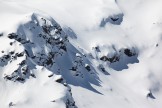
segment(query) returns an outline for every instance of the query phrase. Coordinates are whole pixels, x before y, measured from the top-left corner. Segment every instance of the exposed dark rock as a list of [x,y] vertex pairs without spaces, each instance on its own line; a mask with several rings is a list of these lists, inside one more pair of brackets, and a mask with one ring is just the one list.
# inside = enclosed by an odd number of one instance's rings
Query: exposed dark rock
[[62,83],[63,79],[62,77],[60,78],[59,78],[56,80],[55,81],[59,83]]
[[20,42],[23,40],[20,38],[18,38],[17,41]]
[[63,83],[63,85],[67,87],[69,85],[67,83]]
[[100,52],[101,52],[99,46],[96,46],[95,49],[95,51]]
[[18,81],[23,82],[26,80],[23,78],[19,77],[15,79]]
[[128,49],[125,49],[124,52],[128,57],[135,56],[136,54],[130,51],[132,50]]
[[10,80],[14,77],[12,77],[8,75],[7,75],[3,78],[5,79]]
[[106,70],[103,65],[100,64],[98,67],[100,71],[101,71],[106,75],[110,75]]
[[71,101],[68,99],[67,99],[65,104],[66,106],[66,108],[71,108],[72,107],[77,108],[75,104],[75,102]]
[[20,63],[18,64],[21,65],[21,66],[25,64],[27,62],[24,60]]
[[119,20],[119,18],[115,18],[111,17],[111,20],[115,22],[115,21]]
[[57,31],[56,30],[56,34],[61,34],[62,28],[60,27],[56,27]]
[[67,52],[67,50],[66,46],[61,46],[60,49],[65,50],[63,51]]
[[13,33],[12,33],[8,35],[8,38],[13,39],[15,39],[19,36],[17,34]]
[[35,74],[34,75],[33,73],[29,75],[32,76],[34,78],[36,78]]
[[3,36],[3,33],[0,33],[0,37]]
[[105,27],[106,24],[109,23],[116,25],[120,25],[122,23],[124,14],[122,13],[119,14],[110,16],[106,18],[103,18],[100,24],[100,27]]
[[91,71],[91,69],[89,65],[87,64],[86,66],[85,64],[85,68],[89,71]]
[[56,100],[52,100],[54,101],[50,101],[52,102],[56,102]]
[[25,50],[25,52],[29,58],[29,54],[27,50]]
[[18,56],[16,57],[22,57],[24,54],[24,52],[19,53],[15,54]]
[[15,106],[16,105],[12,102],[10,102],[9,105],[9,107]]
[[13,44],[11,41],[10,43],[11,47]]
[[111,63],[119,61],[119,57],[116,55],[115,54],[112,58],[108,58],[108,61]]
[[53,65],[53,63],[52,58],[49,58],[46,62],[47,65],[51,65],[49,64]]
[[10,58],[10,55],[4,55],[3,58],[8,59]]
[[69,70],[76,71],[77,71],[77,67],[73,67]]
[[102,72],[106,72],[105,68],[104,67],[100,67],[100,68]]
[[53,76],[53,74],[47,76],[49,77],[49,78]]
[[28,41],[25,41],[21,43],[23,44],[27,44],[28,43],[33,44],[32,41],[31,43],[29,39]]
[[103,61],[108,61],[108,57],[107,56],[103,56],[99,59]]
[[147,98],[156,99],[152,92],[151,91],[147,94]]
[[16,52],[13,51],[11,51],[10,54],[12,55]]
[[75,76],[79,76],[78,72]]
[[119,61],[119,57],[115,55],[113,57],[109,58],[106,56],[102,56],[100,59],[100,60],[105,61],[109,61],[111,63]]
[[35,56],[30,57],[33,59],[34,59],[37,57]]
[[50,27],[47,26],[47,25],[43,25],[45,26],[42,26],[42,30],[43,29],[45,33],[49,34],[50,32]]

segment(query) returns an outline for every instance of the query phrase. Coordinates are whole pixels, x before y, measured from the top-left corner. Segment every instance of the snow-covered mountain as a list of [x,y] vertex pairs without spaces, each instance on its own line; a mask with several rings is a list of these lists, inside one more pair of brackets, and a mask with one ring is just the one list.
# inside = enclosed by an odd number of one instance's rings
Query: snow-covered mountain
[[162,31],[162,14],[160,10],[162,1],[158,0],[153,1],[149,0],[145,1],[139,0],[134,1],[124,0],[81,0],[77,1],[73,0],[65,1],[67,0],[23,0],[0,0],[0,74],[0,108],[109,108],[161,108],[162,104],[162,69],[161,64],[162,56],[162,41],[161,37]]

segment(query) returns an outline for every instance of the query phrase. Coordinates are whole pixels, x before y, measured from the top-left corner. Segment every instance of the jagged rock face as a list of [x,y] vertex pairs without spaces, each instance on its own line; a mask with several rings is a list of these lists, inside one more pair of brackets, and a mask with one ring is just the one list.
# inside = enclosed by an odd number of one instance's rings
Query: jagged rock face
[[[68,81],[66,77],[67,77],[67,74],[65,76],[65,70],[68,74],[68,78],[70,73],[70,77],[79,77],[78,76],[82,78],[88,74],[90,75],[95,73],[93,66],[88,66],[92,69],[88,71],[85,67],[85,64],[90,64],[90,63],[87,58],[83,56],[83,54],[76,49],[69,41],[67,35],[62,29],[54,20],[41,17],[41,16],[34,14],[29,18],[29,20],[23,24],[21,24],[16,33],[10,33],[8,36],[9,39],[14,41],[19,42],[24,49],[24,53],[27,59],[30,58],[31,61],[40,66],[43,66],[50,70],[56,74],[62,74],[64,78]],[[63,66],[59,65],[61,64],[65,64]],[[78,53],[81,56],[77,56]],[[67,66],[67,62],[68,64],[70,66]]]
[[[99,61],[106,62],[107,64],[106,68],[107,67],[109,67],[115,70],[120,71],[124,69],[125,69],[129,68],[126,66],[131,63],[134,64],[132,63],[136,63],[140,62],[138,60],[138,52],[137,48],[131,47],[133,48],[125,48],[117,49],[113,46],[111,47],[110,45],[108,49],[106,46],[107,49],[103,48],[105,47],[100,46],[96,46],[98,47],[93,48],[93,54],[96,59],[99,59]],[[103,65],[101,64],[99,64],[99,70],[100,70],[104,73],[106,72],[107,73]],[[104,53],[102,52],[105,52],[105,49],[106,51],[107,53],[102,54]]]
[[47,19],[42,18],[41,16],[37,16],[33,14],[31,17],[31,21],[28,22],[18,28],[17,32],[18,38],[14,39],[16,40],[21,39],[21,41],[20,43],[25,47],[27,55],[33,59],[36,63],[42,66],[52,66],[54,62],[54,58],[58,56],[63,54],[67,49],[66,50],[66,45],[68,41],[67,37],[60,26],[53,20],[51,21]]
[[14,46],[16,43],[20,45],[24,49],[23,52],[18,52],[12,51],[8,54],[1,57],[1,62],[4,62],[3,66],[4,65],[8,62],[10,61],[11,62],[18,58],[22,58],[23,56],[23,60],[17,65],[19,65],[17,69],[13,71],[13,72],[10,76],[8,75],[5,76],[5,80],[6,79],[17,81],[16,80],[23,82],[28,75],[28,77],[30,76],[35,77],[33,73],[29,73],[32,68],[31,69],[30,64],[34,65],[34,63],[40,66],[50,67],[51,66],[54,64],[54,59],[58,56],[62,55],[63,53],[67,51],[66,46],[68,40],[66,36],[59,25],[53,20],[51,21],[48,20],[43,18],[40,16],[34,14],[31,16],[31,20],[28,21],[23,24],[21,24],[16,33],[9,33],[7,37],[13,42],[10,42],[10,47],[14,47]]
[[[100,94],[97,90],[92,87],[91,84],[95,85],[100,86],[100,80],[97,75],[97,71],[101,72],[105,75],[111,75],[108,70],[108,68],[115,69],[113,70],[120,71],[128,68],[127,64],[134,63],[138,63],[138,49],[134,47],[128,47],[117,49],[113,46],[107,46],[110,48],[99,46],[95,46],[90,54],[84,53],[84,50],[76,48],[69,42],[68,35],[69,31],[63,31],[60,25],[59,25],[52,19],[43,17],[37,14],[32,14],[31,16],[27,16],[27,19],[18,27],[17,31],[10,33],[7,35],[1,35],[0,42],[5,38],[5,45],[6,47],[1,50],[0,57],[0,65],[3,72],[2,74],[4,81],[9,82],[9,81],[23,84],[27,83],[28,79],[31,80],[39,78],[38,71],[42,72],[44,70],[49,74],[44,77],[56,83],[61,85],[65,90],[64,96],[62,96],[60,100],[64,103],[64,107],[69,108],[78,108],[75,104],[69,84],[76,86],[80,86]],[[15,106],[19,106],[13,99],[8,106],[10,107]],[[57,99],[46,100],[52,103],[57,103]],[[98,66],[95,67],[91,62],[94,60]],[[150,93],[146,96],[153,98],[153,94]],[[12,71],[10,70],[8,68],[12,68]]]
[[[94,68],[91,64],[87,57],[73,46],[69,41],[67,35],[71,35],[70,34],[66,34],[62,29],[53,19],[49,18],[44,18],[37,14],[32,14],[31,16],[27,16],[26,20],[19,26],[16,32],[10,33],[7,36],[8,41],[9,43],[9,47],[13,47],[14,52],[18,57],[22,59],[20,63],[18,63],[20,66],[16,68],[13,72],[10,72],[10,74],[6,73],[5,74],[4,78],[8,80],[24,82],[26,78],[29,78],[29,76],[36,77],[34,73],[29,72],[35,67],[35,65],[43,66],[45,67],[54,73],[63,75],[63,79],[64,77],[69,84],[73,83],[72,79],[74,80],[78,80],[78,79],[85,83],[89,84],[89,82],[93,83],[98,85],[99,84],[95,69]],[[22,52],[16,52],[14,48],[15,48],[15,44],[22,48]],[[10,56],[7,58],[8,62],[11,57]],[[75,83],[75,85],[80,85],[80,83]],[[15,58],[14,55],[13,58]]]
[[[36,67],[41,66],[46,69],[44,70],[50,70],[51,75],[45,76],[43,76],[48,78],[51,80],[60,73],[55,70],[55,66],[54,65],[56,58],[63,56],[63,54],[67,53],[67,47],[69,43],[69,41],[66,35],[62,29],[54,20],[49,18],[45,18],[37,14],[33,14],[28,16],[27,15],[26,21],[25,21],[18,27],[17,31],[12,33],[8,33],[8,35],[0,37],[0,40],[6,39],[5,42],[6,45],[4,49],[1,50],[0,59],[0,65],[3,70],[3,75],[2,75],[5,81],[11,81],[21,83],[25,85],[27,81],[27,79],[31,79],[33,78],[37,80],[37,76],[35,72],[36,71],[41,71]],[[62,78],[60,79],[55,80],[56,83],[60,83],[62,85],[67,89],[67,93],[63,96],[65,105],[66,108],[76,108],[76,106],[74,100],[73,100],[71,91],[69,89],[71,88],[66,84],[66,80]],[[10,102],[9,106],[16,106],[17,103],[11,102]],[[50,103],[50,100],[46,100],[49,101]],[[11,68],[13,69],[8,69]]]
[[[162,68],[161,64],[162,54],[162,19],[161,8],[162,0],[133,0],[67,0],[4,0],[0,0],[0,22],[0,93],[0,108],[74,108],[77,106],[80,108],[141,108],[161,108],[162,104]],[[70,27],[62,28],[53,19],[45,15],[33,14],[22,18],[23,14],[34,11],[38,12],[43,11],[58,19],[62,25],[66,25]],[[95,49],[91,50],[92,46]]]

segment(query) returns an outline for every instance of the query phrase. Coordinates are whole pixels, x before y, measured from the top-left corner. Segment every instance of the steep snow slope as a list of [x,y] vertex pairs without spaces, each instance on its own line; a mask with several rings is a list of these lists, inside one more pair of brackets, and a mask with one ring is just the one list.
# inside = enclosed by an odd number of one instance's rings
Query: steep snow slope
[[[0,82],[2,86],[0,86],[0,94],[2,98],[0,98],[2,108],[10,106],[17,107],[27,107],[36,108],[47,107],[62,108],[66,106],[82,108],[105,108],[109,107],[114,108],[161,108],[162,104],[162,92],[161,88],[162,78],[161,58],[162,60],[161,31],[162,25],[161,0],[149,0],[145,1],[139,0],[134,1],[124,0],[79,0],[81,1],[71,0],[68,1],[64,0],[34,0],[36,1],[26,0],[23,1],[19,0],[11,0],[3,1],[1,0],[1,10],[0,41],[3,45],[0,47],[1,67]],[[59,26],[52,18],[39,12],[40,10],[46,12],[60,23],[63,27]]]
[[12,107],[25,108],[31,107],[32,108],[37,107],[42,108],[47,107],[51,108],[53,107],[62,108],[66,107],[71,108],[75,108],[75,103],[73,100],[70,87],[66,83],[61,75],[56,75],[62,70],[57,67],[52,67],[56,58],[63,55],[67,51],[66,47],[66,43],[68,42],[66,35],[61,28],[53,19],[49,18],[45,19],[45,18],[37,14],[30,14],[23,18],[24,19],[18,27],[16,31],[12,31],[15,33],[4,33],[0,38],[2,46],[1,47],[1,55],[0,59],[1,73],[0,78],[1,87],[0,91],[1,99],[0,98],[2,108]]

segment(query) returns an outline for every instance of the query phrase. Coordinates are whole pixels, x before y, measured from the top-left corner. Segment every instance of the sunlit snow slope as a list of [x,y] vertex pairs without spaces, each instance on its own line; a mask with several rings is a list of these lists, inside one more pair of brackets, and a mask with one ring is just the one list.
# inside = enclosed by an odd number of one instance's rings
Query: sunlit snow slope
[[130,0],[46,0],[0,0],[0,85],[0,108],[85,108],[161,108],[162,104],[162,23],[161,0]]

